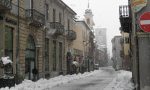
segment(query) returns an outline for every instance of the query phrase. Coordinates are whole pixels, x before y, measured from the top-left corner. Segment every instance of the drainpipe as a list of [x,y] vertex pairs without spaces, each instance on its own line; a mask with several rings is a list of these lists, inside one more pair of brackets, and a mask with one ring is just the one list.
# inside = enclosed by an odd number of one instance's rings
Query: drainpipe
[[[17,37],[16,41],[17,39],[16,43],[17,41],[16,46],[16,76],[17,82],[19,78],[18,77],[19,71],[18,73],[18,69],[19,55],[19,46],[20,48],[19,41],[19,22],[20,24],[19,19],[20,21],[19,15],[20,17],[19,12],[19,6],[20,8],[19,0],[17,1],[18,9],[17,22],[18,23],[17,26],[17,35],[16,39]],[[19,83],[18,81],[17,83]]]
[[134,16],[135,20],[135,25],[134,23],[135,27],[135,31],[134,29],[135,35],[135,45],[136,43],[135,47],[136,45],[135,50],[135,60],[137,60],[136,64],[137,66],[136,65],[137,71],[137,83],[138,85],[137,90],[140,90],[140,68],[139,55],[139,47],[138,38],[136,30],[137,30],[137,25],[136,24],[137,20],[136,17],[137,19],[137,14],[135,12]]
[[[66,64],[67,66],[67,61],[66,56],[67,56],[66,53],[66,46],[67,48],[66,44],[67,45],[66,41],[66,37],[64,37],[64,47],[63,45],[64,49],[63,48],[64,52],[63,50],[64,54],[63,57],[65,60],[65,66]],[[64,29],[65,29],[65,15],[64,16],[66,7],[66,5],[63,9],[63,14],[62,15],[63,19],[62,17],[63,21],[62,22],[64,26]],[[63,65],[62,64],[62,69],[63,73],[67,74],[68,70],[68,67],[66,66],[66,68],[63,67],[64,63],[62,62]],[[65,30],[64,31],[65,35],[66,34],[66,30]],[[67,51],[68,53],[68,50]]]

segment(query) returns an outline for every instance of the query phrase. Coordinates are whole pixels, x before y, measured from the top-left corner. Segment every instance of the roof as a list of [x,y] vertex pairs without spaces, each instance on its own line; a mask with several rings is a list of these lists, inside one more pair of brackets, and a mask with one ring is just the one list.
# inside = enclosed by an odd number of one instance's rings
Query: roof
[[75,22],[80,22],[84,24],[90,31],[91,29],[90,28],[85,21],[81,20],[79,20]]
[[65,3],[61,0],[59,0],[61,4],[65,6],[68,10],[69,11],[73,14],[76,15],[76,12],[72,9]]

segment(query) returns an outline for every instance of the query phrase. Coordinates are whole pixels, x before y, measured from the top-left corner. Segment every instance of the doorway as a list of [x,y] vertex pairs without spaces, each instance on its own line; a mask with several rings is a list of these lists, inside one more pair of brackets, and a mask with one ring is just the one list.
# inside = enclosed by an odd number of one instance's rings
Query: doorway
[[27,79],[32,80],[33,78],[32,70],[33,70],[35,66],[36,68],[35,59],[36,55],[35,57],[36,53],[35,43],[33,37],[30,35],[27,40],[27,46],[25,52],[25,79]]

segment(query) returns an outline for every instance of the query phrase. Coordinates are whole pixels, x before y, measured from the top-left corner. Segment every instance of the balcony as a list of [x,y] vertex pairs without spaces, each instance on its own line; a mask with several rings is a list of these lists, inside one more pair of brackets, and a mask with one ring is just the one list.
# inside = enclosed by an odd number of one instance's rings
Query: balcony
[[3,12],[11,9],[12,7],[12,0],[0,0],[0,12]]
[[76,32],[72,30],[68,30],[67,32],[67,36],[66,36],[68,40],[75,40],[76,38]]
[[129,32],[131,31],[132,27],[132,19],[130,14],[130,10],[128,5],[122,5],[124,6],[119,6],[119,14],[120,18],[119,16],[121,26],[120,30],[124,32],[130,33]]
[[39,12],[34,9],[27,9],[26,12],[26,16],[29,21],[29,24],[35,26],[36,27],[40,27],[44,25],[45,21],[45,15]]
[[61,23],[57,22],[50,22],[50,28],[54,30],[56,30],[55,33],[55,35],[63,35],[65,30],[64,31],[64,27]]

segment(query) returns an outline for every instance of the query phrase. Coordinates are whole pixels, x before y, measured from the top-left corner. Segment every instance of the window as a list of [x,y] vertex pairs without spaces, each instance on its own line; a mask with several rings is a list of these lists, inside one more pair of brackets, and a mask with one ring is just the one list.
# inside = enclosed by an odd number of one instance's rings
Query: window
[[45,71],[49,71],[49,39],[47,37],[45,40]]
[[32,9],[33,7],[33,0],[25,0],[25,5],[26,7],[24,8],[28,9]]
[[56,71],[56,42],[57,41],[53,40],[53,70]]
[[127,37],[124,38],[125,40],[126,45],[128,42],[129,44],[129,38]]
[[61,24],[61,19],[62,15],[63,14],[59,13],[59,21]]
[[90,24],[90,19],[87,19],[87,24]]
[[45,13],[46,11],[45,15],[46,13],[46,20],[50,19],[49,18],[48,16],[49,12],[49,8],[48,4],[45,4],[45,9],[46,7],[45,11],[46,9]]
[[54,8],[53,11],[53,22],[55,22],[55,21],[56,17],[55,19],[56,14],[56,10]]
[[5,29],[5,56],[9,56],[12,61],[13,61],[13,28],[6,26]]
[[70,20],[68,18],[68,30],[70,30]]

